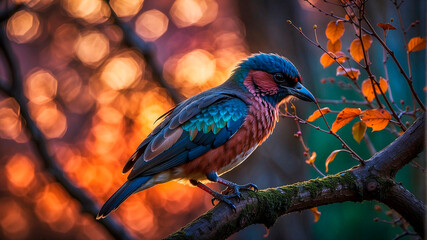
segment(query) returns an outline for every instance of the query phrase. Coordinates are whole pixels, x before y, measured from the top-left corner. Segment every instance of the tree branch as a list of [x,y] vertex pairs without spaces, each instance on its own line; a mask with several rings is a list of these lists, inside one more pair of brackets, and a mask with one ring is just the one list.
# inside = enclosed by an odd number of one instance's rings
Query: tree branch
[[[11,86],[9,87],[4,84],[1,85],[1,90],[5,94],[15,99],[20,106],[20,114],[25,122],[25,125],[30,137],[30,140],[34,147],[35,151],[46,170],[50,173],[54,180],[61,184],[65,191],[74,199],[80,203],[83,212],[89,213],[94,219],[99,210],[97,203],[87,194],[85,190],[78,187],[69,179],[61,167],[59,167],[55,158],[50,153],[46,138],[31,117],[27,102],[23,92],[23,83],[20,72],[17,59],[5,34],[3,26],[0,26],[0,48],[6,60],[5,63],[10,71],[11,81]],[[115,218],[110,217],[98,221],[111,235],[114,239],[132,239],[131,235],[126,230]]]
[[221,203],[180,230],[171,235],[166,239],[224,239],[236,232],[250,225],[262,223],[267,227],[272,226],[279,216],[293,212],[299,211],[322,205],[347,201],[377,200],[386,204],[400,213],[414,228],[418,235],[424,237],[424,225],[425,205],[401,185],[390,178],[395,175],[389,173],[390,167],[382,167],[386,162],[398,170],[423,150],[425,117],[422,116],[400,137],[382,151],[371,158],[366,165],[350,169],[339,174],[316,179],[272,189],[263,190],[256,193],[247,191],[243,193],[243,199],[239,202],[234,201],[237,211],[233,212],[226,204]]

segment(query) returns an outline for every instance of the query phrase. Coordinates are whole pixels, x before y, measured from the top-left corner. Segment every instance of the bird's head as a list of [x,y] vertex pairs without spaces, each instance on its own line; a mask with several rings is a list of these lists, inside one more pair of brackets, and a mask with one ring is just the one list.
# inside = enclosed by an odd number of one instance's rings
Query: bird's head
[[306,101],[315,102],[315,98],[301,83],[301,77],[295,66],[287,59],[275,54],[267,54],[262,53],[258,54],[254,54],[247,59],[240,63],[233,74],[234,78],[244,90],[249,92],[254,95],[263,98],[274,106],[276,106],[280,103],[289,99],[293,96]]

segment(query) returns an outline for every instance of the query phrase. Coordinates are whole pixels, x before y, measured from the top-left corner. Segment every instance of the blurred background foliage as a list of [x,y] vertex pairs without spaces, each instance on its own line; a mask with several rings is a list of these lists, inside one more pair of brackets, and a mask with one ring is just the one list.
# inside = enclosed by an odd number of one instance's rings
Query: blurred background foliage
[[[28,5],[13,14],[4,25],[7,35],[18,58],[32,117],[49,140],[49,149],[71,180],[81,187],[101,205],[127,178],[121,174],[122,166],[141,141],[154,127],[154,120],[175,105],[173,100],[152,76],[152,69],[139,51],[123,43],[123,31],[110,19],[111,11],[107,3],[100,0],[5,0],[0,3],[0,9],[5,10],[19,2]],[[287,1],[275,0],[264,1],[172,0],[111,0],[110,5],[119,18],[132,26],[132,30],[155,50],[155,64],[162,67],[164,78],[184,96],[189,97],[219,84],[226,80],[237,63],[252,53],[260,52],[273,52],[285,56],[295,63],[302,75],[304,84],[320,99],[340,99],[363,100],[360,96],[329,82],[322,84],[320,79],[332,77],[337,81],[345,81],[343,77],[335,77],[335,68],[323,69],[319,61],[322,51],[311,45],[285,22],[288,18],[313,38],[313,25],[317,24],[320,43],[326,45],[324,30],[331,19],[320,13],[302,0]],[[0,100],[0,200],[0,239],[111,239],[107,232],[89,215],[80,213],[80,206],[51,178],[33,152],[19,115],[19,105],[12,99],[1,95]],[[232,236],[231,239],[325,239],[392,239],[400,230],[391,224],[373,221],[374,216],[387,219],[386,211],[374,211],[375,202],[337,204],[319,207],[322,215],[315,224],[311,212],[293,213],[280,219],[269,232],[261,225],[252,226]],[[130,197],[112,216],[118,218],[136,238],[157,239],[174,232],[211,207],[210,196],[198,189],[172,182],[160,185]],[[282,119],[271,137],[243,164],[228,174],[226,178],[239,183],[253,182],[261,188],[273,187],[318,177],[317,173],[307,165],[299,141],[292,136],[297,130],[293,119]],[[323,163],[329,153],[341,147],[339,142],[331,136],[303,125],[302,131],[310,149],[317,153],[317,165],[324,171]],[[403,22],[407,25],[418,19],[420,23],[408,33],[408,37],[425,36],[426,1],[406,1],[402,6]],[[425,200],[425,187],[423,172],[407,165],[398,175],[398,179],[418,197]],[[375,23],[397,19],[396,12],[390,1],[382,0],[368,2],[367,16]],[[412,54],[414,86],[424,101],[425,72],[425,51]],[[394,64],[389,60],[390,81],[395,99],[411,102],[410,92]],[[407,70],[402,32],[390,32],[388,44]],[[370,158],[369,149],[353,140],[350,126],[340,129],[340,136],[365,159]],[[382,51],[378,42],[374,42],[370,50],[374,74],[383,76]],[[368,133],[378,151],[396,138],[387,131]],[[342,153],[330,166],[330,173],[335,173],[353,166],[356,161]],[[306,119],[316,107],[307,103],[295,102],[299,116]],[[321,8],[343,15],[342,10],[319,0],[312,0]],[[347,49],[355,36],[350,33],[353,29],[347,29],[343,39],[343,49]],[[0,68],[0,79],[9,79],[8,71],[2,58]],[[341,110],[345,105],[331,105],[332,110]],[[328,120],[333,121],[335,116],[329,115]],[[368,77],[362,74],[359,81]],[[321,121],[315,123],[325,127]]]

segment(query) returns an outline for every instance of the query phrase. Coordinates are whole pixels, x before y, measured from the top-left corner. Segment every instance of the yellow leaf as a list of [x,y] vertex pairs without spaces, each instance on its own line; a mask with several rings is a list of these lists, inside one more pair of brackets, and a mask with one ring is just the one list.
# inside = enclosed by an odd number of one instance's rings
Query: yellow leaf
[[361,114],[361,109],[359,108],[344,108],[337,116],[337,117],[332,126],[331,131],[335,133],[336,132],[342,127]]
[[[359,38],[353,40],[350,46],[350,54],[356,62],[358,62],[364,58],[364,55],[361,43]],[[369,35],[366,34],[362,36],[363,46],[365,51],[367,51],[370,47],[372,43],[372,39],[370,35]]]
[[350,68],[346,68],[338,67],[337,70],[336,75],[339,76],[341,76],[339,75],[350,77],[348,78],[353,79],[357,80],[360,74],[360,70],[358,69]]
[[419,37],[415,37],[411,39],[408,44],[408,52],[413,52],[422,50],[426,48],[426,39],[424,38]]
[[317,155],[316,152],[313,152],[309,159],[305,161],[307,162],[306,163],[310,165],[313,164]]
[[327,107],[321,109],[319,110],[321,111],[317,110],[310,116],[309,117],[307,120],[308,122],[312,122],[318,118],[321,117],[322,114],[320,113],[323,113],[323,115],[328,113],[332,111]]
[[367,126],[372,128],[372,132],[375,131],[379,131],[384,129],[388,124],[391,119],[391,115],[390,114],[387,110],[383,109],[374,109],[370,110],[365,110],[362,115],[362,120]]
[[327,43],[327,47],[328,51],[335,53],[341,51],[342,45],[341,41],[339,39],[333,43],[330,39]]
[[312,208],[310,209],[312,212],[314,216],[314,222],[317,222],[319,220],[321,213],[322,212],[318,211],[317,207]]
[[336,20],[338,21],[333,21],[329,22],[325,31],[326,37],[333,43],[334,43],[343,35],[345,30],[343,21],[341,20]]
[[[375,98],[374,89],[373,91],[371,80],[369,79],[367,79],[363,81],[362,86],[362,92],[365,97],[366,95],[367,100],[370,102]],[[384,78],[380,77],[380,79],[379,84],[382,91],[384,94],[387,90],[387,82]],[[374,85],[375,91],[377,94],[381,94],[381,92],[377,85],[375,83]]]
[[337,154],[338,153],[342,151],[348,151],[344,149],[338,149],[340,150],[336,150],[331,153],[326,160],[325,165],[326,168],[325,171],[328,172],[328,167],[329,163],[331,163],[335,158]]
[[361,139],[364,137],[367,127],[365,123],[361,121],[359,121],[354,124],[352,128],[352,134],[354,139],[360,144]]

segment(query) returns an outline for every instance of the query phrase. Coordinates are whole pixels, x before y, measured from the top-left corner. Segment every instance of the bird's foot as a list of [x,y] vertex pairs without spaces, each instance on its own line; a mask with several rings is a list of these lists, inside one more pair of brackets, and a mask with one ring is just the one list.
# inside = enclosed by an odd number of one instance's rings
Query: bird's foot
[[226,195],[230,193],[231,192],[235,194],[233,195],[237,195],[237,196],[240,200],[241,196],[240,190],[250,190],[256,192],[258,191],[258,187],[254,184],[250,183],[248,184],[242,185],[232,184],[228,186],[227,187],[223,192],[222,190],[222,194]]
[[237,196],[234,194],[230,195],[226,195],[219,193],[215,192],[210,194],[214,197],[211,200],[213,206],[215,206],[215,200],[226,203],[235,213],[236,211],[236,206],[234,204],[230,199],[234,198]]
[[244,185],[230,184],[222,193],[215,196],[213,194],[212,203],[215,207],[215,200],[217,200],[222,201],[226,203],[235,211],[236,211],[235,205],[228,199],[235,198],[236,198],[239,203],[241,198],[241,194],[240,190],[250,190],[256,192],[258,191],[258,187],[254,184],[250,183]]

